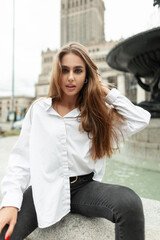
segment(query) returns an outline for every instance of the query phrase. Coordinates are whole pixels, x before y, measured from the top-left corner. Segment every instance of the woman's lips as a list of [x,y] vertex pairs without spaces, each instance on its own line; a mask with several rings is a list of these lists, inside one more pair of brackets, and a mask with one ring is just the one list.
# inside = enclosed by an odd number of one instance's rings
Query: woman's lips
[[74,90],[76,86],[74,85],[68,85],[65,87],[69,90]]

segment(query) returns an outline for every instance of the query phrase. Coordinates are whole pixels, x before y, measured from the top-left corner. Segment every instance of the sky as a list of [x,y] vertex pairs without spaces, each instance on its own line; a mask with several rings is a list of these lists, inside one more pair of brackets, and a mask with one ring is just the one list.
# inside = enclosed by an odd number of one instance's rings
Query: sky
[[[53,50],[60,48],[60,0],[15,0],[15,95],[34,96],[35,92],[34,84],[38,82],[38,77],[41,71],[41,52],[46,51],[48,47]],[[107,41],[120,39],[121,37],[126,38],[139,32],[144,31],[155,26],[160,25],[160,19],[158,15],[156,15],[158,11],[158,7],[153,8],[153,0],[104,0],[106,10],[105,13],[105,36]],[[11,96],[12,82],[12,41],[13,7],[13,0],[0,0],[0,96]],[[157,17],[155,21],[155,16]]]

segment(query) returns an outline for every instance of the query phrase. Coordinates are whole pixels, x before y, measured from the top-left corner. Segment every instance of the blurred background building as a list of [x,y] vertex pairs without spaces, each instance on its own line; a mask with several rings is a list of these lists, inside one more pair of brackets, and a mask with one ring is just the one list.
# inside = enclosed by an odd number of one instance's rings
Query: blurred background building
[[104,2],[101,0],[61,0],[61,46],[71,41],[74,41],[79,42],[84,45],[91,45],[100,44],[104,42],[105,42],[104,25],[104,13],[105,9]]
[[[23,119],[25,115],[26,111],[33,101],[33,99],[32,97],[22,96],[15,96],[14,99],[14,119],[12,120],[17,121]],[[0,97],[0,120],[3,122],[8,121],[8,123],[11,119],[10,120],[10,115],[12,107],[12,101],[11,97],[7,97],[7,96],[5,97]]]

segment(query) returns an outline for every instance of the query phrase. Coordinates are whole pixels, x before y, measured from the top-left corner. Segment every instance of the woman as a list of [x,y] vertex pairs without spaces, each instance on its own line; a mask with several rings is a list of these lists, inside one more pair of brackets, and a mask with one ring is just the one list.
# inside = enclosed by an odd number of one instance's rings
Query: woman
[[[34,102],[26,114],[21,133],[19,138],[13,149],[11,154],[7,173],[2,182],[2,191],[3,199],[1,204],[0,217],[0,231],[2,231],[0,239],[15,239],[23,239],[29,235],[37,226],[44,228],[54,224],[70,212],[82,214],[88,216],[103,217],[115,223],[115,235],[116,240],[120,239],[127,240],[144,240],[144,218],[142,206],[140,198],[130,189],[120,186],[101,183],[105,170],[105,162],[106,156],[111,157],[112,153],[117,149],[119,141],[145,128],[149,122],[150,115],[146,110],[134,105],[116,89],[110,89],[103,85],[99,79],[98,70],[95,64],[90,58],[86,49],[78,43],[70,43],[69,45],[62,48],[57,54],[54,64],[48,97],[40,99]],[[32,185],[28,188],[29,183]]]

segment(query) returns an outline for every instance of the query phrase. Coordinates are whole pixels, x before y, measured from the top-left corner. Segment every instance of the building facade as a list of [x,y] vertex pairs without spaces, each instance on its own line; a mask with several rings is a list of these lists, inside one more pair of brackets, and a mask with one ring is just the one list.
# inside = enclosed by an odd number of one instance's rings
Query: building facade
[[53,51],[48,48],[47,51],[41,53],[41,72],[38,78],[38,82],[39,83],[35,84],[35,90],[36,98],[47,96],[49,88],[49,84],[52,70],[53,62],[55,58],[57,51],[58,50],[55,50]]
[[[121,93],[127,96],[131,101],[135,103],[143,101],[146,99],[146,92],[138,86],[137,82],[133,76],[133,75],[115,70],[109,67],[106,61],[106,57],[108,53],[115,45],[119,43],[122,39],[118,41],[105,41],[104,26],[104,16],[105,8],[103,0],[61,0],[61,46],[73,41],[79,42],[87,47],[89,52],[90,56],[96,64],[98,68],[101,75],[102,79],[105,83],[114,83]],[[53,51],[49,49],[46,50],[48,51],[42,52],[41,59],[41,72],[39,76],[38,82],[35,87],[36,87],[36,98],[46,96],[48,92],[52,66],[57,50]]]
[[105,42],[104,27],[104,13],[105,9],[104,2],[101,0],[61,0],[61,46],[62,46],[67,43],[73,41],[79,42],[84,45],[87,46],[95,44],[99,44],[103,42]]
[[[14,121],[21,120],[23,118],[24,118],[26,111],[33,101],[34,98],[25,96],[16,96],[14,99]],[[12,111],[12,98],[10,97],[0,97],[0,122],[3,122],[10,121],[10,115]]]
[[[102,78],[103,82],[113,82],[118,86],[117,79],[119,75],[120,77],[118,82],[124,81],[124,74],[115,70],[111,69],[106,62],[106,56],[108,53],[119,41],[113,42],[115,41],[106,42],[104,32],[104,15],[105,9],[103,0],[61,0],[61,45],[67,44],[69,42],[75,41],[79,42],[88,48],[90,56],[96,64],[98,68]],[[48,92],[51,73],[53,63],[57,50],[53,51],[48,48],[46,52],[42,52],[41,59],[41,72],[39,76],[38,82],[35,87],[36,89],[36,98],[46,96]],[[122,93],[125,93],[124,84],[120,84]]]

